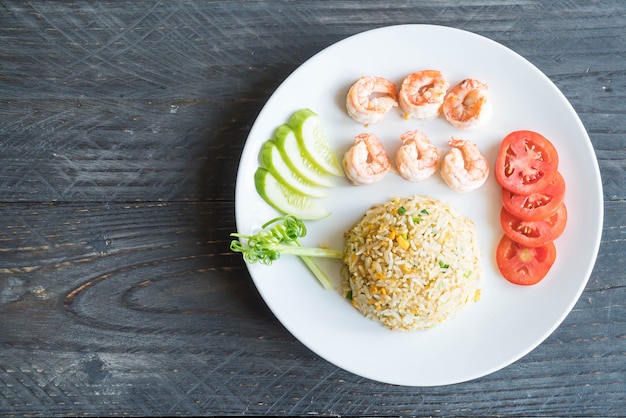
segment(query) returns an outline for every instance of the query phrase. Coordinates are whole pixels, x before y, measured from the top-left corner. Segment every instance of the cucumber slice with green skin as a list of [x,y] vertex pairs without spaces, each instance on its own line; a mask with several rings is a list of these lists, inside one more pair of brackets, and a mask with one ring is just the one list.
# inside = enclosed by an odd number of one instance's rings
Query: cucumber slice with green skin
[[309,196],[318,197],[324,197],[328,195],[324,188],[313,184],[303,178],[290,168],[280,152],[274,140],[267,140],[262,146],[260,153],[260,157],[262,166],[272,173],[275,178],[286,186],[290,187],[296,191]]
[[323,171],[313,164],[299,146],[295,133],[288,125],[284,124],[277,128],[274,139],[278,149],[282,155],[285,162],[298,175],[314,185],[326,187],[333,187],[334,183],[332,177],[327,173]]
[[301,109],[294,114],[290,119],[289,124],[294,131],[299,144],[306,156],[320,169],[335,176],[341,177],[344,175],[341,164],[331,148],[330,143],[319,117],[316,113],[309,109]]
[[297,192],[281,183],[265,168],[259,167],[255,173],[255,186],[258,193],[266,202],[277,210],[285,214],[291,214],[303,220],[315,220],[325,218],[331,214],[313,198]]

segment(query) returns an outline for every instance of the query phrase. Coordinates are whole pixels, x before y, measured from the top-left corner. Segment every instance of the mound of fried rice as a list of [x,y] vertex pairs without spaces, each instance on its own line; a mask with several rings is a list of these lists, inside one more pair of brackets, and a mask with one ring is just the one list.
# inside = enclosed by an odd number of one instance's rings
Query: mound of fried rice
[[368,318],[378,321],[391,330],[416,330],[429,328],[453,317],[470,301],[477,301],[481,295],[478,286],[481,277],[480,250],[474,223],[444,202],[427,197],[418,195],[406,198],[394,198],[382,204],[376,205],[367,211],[362,219],[345,234],[344,278],[343,289],[345,296],[352,301],[353,306]]

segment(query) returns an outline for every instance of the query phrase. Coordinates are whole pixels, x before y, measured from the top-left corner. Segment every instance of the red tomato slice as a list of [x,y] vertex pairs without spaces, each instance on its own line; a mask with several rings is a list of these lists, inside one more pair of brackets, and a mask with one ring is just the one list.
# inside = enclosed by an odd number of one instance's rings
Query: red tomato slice
[[551,216],[545,219],[537,221],[524,221],[517,218],[502,208],[500,218],[501,226],[505,234],[514,241],[528,247],[539,247],[545,245],[549,242],[553,241],[563,233],[567,220],[567,210],[563,203],[559,210]]
[[556,248],[552,242],[540,247],[526,247],[512,240],[506,235],[504,235],[498,245],[496,253],[496,262],[501,273],[505,279],[512,283],[519,285],[532,285],[537,283],[545,277],[552,266],[556,258]]
[[547,186],[540,191],[526,195],[516,194],[506,189],[502,189],[502,204],[507,211],[514,216],[522,220],[533,221],[544,219],[556,213],[563,204],[565,193],[565,182],[561,174],[557,172]]
[[550,182],[558,169],[558,155],[556,149],[550,141],[538,133],[531,131],[523,130],[513,132],[506,136],[502,141],[495,166],[496,179],[502,187],[517,194],[528,194],[537,192],[545,188]]

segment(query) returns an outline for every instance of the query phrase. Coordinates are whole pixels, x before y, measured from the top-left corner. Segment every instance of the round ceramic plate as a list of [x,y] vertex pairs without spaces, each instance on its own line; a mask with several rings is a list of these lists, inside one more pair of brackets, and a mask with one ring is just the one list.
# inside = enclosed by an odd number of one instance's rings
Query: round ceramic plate
[[[308,246],[326,245],[342,250],[344,233],[373,205],[393,197],[421,194],[443,200],[473,220],[478,230],[484,272],[481,301],[467,306],[458,316],[427,331],[394,332],[362,316],[340,293],[340,261],[319,261],[337,288],[325,291],[297,257],[283,256],[271,266],[248,265],[249,272],[264,300],[278,319],[298,340],[327,361],[365,378],[398,385],[427,386],[451,384],[474,379],[499,370],[524,356],[550,335],[572,309],[589,279],[599,247],[603,218],[603,200],[599,170],[591,142],[575,111],[555,85],[533,65],[507,48],[482,36],[456,29],[426,25],[399,25],[372,30],[344,39],[312,57],[285,80],[266,103],[251,130],[240,161],[236,187],[236,222],[239,233],[250,233],[278,214],[256,193],[253,179],[261,146],[297,109],[310,108],[319,114],[335,153],[341,158],[360,132],[375,132],[391,156],[399,146],[401,133],[420,128],[444,154],[451,136],[475,142],[493,167],[501,140],[512,131],[525,129],[539,132],[551,140],[559,152],[561,172],[568,186],[565,202],[569,211],[566,232],[556,241],[557,260],[546,278],[538,284],[527,288],[510,284],[501,276],[495,263],[496,246],[502,234],[499,223],[500,189],[492,173],[482,188],[462,195],[447,188],[438,173],[422,183],[410,183],[391,172],[380,183],[356,187],[339,177],[327,196],[319,202],[333,213],[323,220],[307,221],[308,235],[301,241]],[[493,119],[485,128],[469,132],[455,129],[441,117],[429,121],[404,120],[399,109],[391,111],[381,123],[366,127],[351,120],[345,109],[345,97],[350,86],[363,74],[388,78],[399,86],[406,74],[423,69],[439,69],[453,85],[470,76],[487,83],[494,108]]]

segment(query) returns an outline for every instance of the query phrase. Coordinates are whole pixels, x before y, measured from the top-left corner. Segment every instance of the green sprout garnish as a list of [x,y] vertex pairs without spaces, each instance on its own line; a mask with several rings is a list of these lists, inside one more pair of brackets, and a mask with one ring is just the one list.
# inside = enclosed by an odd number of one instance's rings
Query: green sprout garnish
[[283,254],[295,255],[300,257],[325,289],[332,289],[332,283],[328,277],[312,259],[312,257],[342,259],[343,251],[321,248],[303,247],[298,239],[304,237],[307,232],[304,222],[293,215],[285,215],[271,220],[262,225],[261,230],[252,235],[233,233],[229,235],[238,238],[231,241],[230,247],[231,251],[242,253],[245,261],[251,264],[258,262],[269,266]]

